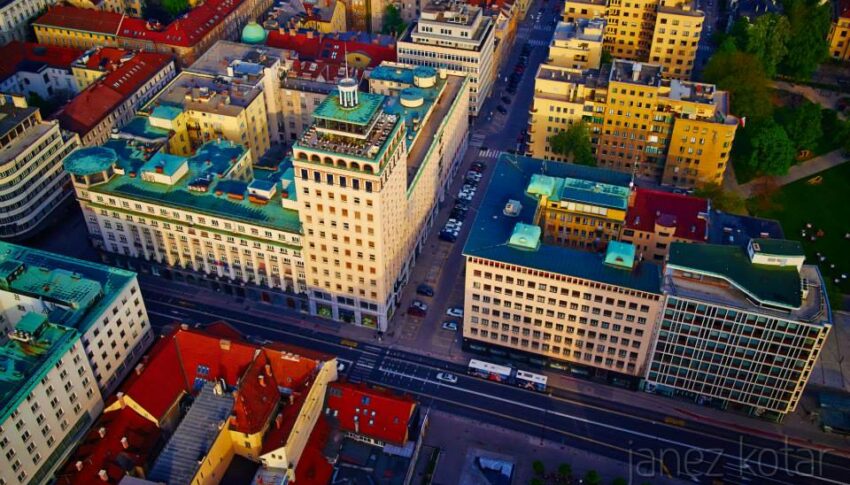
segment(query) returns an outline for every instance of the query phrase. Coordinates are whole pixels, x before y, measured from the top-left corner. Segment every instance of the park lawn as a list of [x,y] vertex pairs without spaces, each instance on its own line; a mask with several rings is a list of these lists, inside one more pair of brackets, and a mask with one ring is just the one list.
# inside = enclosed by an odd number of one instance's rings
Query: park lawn
[[[755,200],[749,199],[748,205],[753,215],[780,220],[787,239],[802,240],[801,230],[810,222],[815,230],[819,229],[824,231],[824,236],[813,242],[807,238],[802,241],[807,255],[807,262],[813,263],[818,262],[823,276],[830,284],[843,273],[848,273],[848,279],[842,280],[837,289],[844,294],[850,293],[850,241],[844,238],[845,233],[850,232],[850,162],[815,175],[822,177],[823,181],[817,185],[807,184],[809,178],[797,181],[779,189],[772,198],[772,204],[760,211]],[[816,255],[818,251],[828,259],[823,263],[819,263]],[[839,305],[833,296],[834,308]],[[834,262],[835,268],[829,268]],[[807,236],[813,233],[809,230]],[[832,288],[832,294],[837,290]]]

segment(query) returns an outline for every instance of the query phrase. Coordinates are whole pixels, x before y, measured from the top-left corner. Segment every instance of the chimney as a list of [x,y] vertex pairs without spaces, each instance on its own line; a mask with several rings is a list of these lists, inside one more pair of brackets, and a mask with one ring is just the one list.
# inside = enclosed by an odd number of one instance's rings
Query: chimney
[[265,374],[270,377],[272,376],[271,367],[269,364],[266,364],[265,367]]
[[280,413],[278,413],[275,419],[275,428],[279,430],[282,424],[282,414]]
[[265,378],[265,376],[263,375],[258,375],[259,384],[263,387],[266,387]]
[[75,463],[75,467],[77,471],[81,471],[83,468],[83,463],[82,461],[78,461]]
[[123,436],[120,441],[123,449],[125,449],[125,450],[129,448],[129,444],[128,440],[126,436]]
[[106,470],[102,469],[98,472],[98,476],[102,482],[108,482],[109,479]]
[[100,427],[98,430],[98,435],[101,437],[99,438],[104,438],[106,433],[106,428],[104,427]]

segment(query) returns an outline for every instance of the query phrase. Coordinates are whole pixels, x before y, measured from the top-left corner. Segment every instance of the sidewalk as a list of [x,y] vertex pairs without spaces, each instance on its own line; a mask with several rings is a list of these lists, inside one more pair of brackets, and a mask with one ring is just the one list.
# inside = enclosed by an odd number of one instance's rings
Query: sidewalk
[[742,196],[746,198],[751,197],[761,184],[767,183],[769,181],[779,186],[783,186],[799,180],[807,178],[825,170],[832,168],[847,162],[849,158],[843,154],[843,149],[838,149],[820,156],[816,157],[810,159],[792,166],[786,175],[777,177],[761,177],[735,187],[732,182],[727,181],[723,184],[728,188],[734,188]]
[[[769,86],[776,89],[801,95],[811,102],[818,104],[825,108],[837,110],[837,101],[845,95],[840,93],[816,88],[811,86],[798,84],[793,84],[789,82],[781,81],[772,81]],[[844,114],[839,112],[839,118],[844,119]]]

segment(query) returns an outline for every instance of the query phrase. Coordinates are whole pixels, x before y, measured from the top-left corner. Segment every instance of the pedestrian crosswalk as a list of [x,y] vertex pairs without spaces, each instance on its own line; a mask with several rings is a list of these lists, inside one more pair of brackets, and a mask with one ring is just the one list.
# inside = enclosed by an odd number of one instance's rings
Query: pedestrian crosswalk
[[487,149],[482,147],[479,151],[479,157],[486,159],[497,159],[502,152],[500,150],[492,149]]
[[349,380],[353,382],[361,382],[367,379],[378,365],[380,356],[368,353],[362,353],[358,358],[348,375]]

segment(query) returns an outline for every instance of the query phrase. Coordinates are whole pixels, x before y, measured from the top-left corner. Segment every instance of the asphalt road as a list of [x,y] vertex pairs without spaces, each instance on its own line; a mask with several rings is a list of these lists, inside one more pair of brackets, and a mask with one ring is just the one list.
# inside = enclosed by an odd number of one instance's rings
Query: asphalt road
[[[633,476],[637,484],[661,474],[682,478],[698,483],[751,484],[850,484],[850,459],[816,449],[805,448],[699,423],[664,421],[668,417],[651,410],[634,408],[625,403],[601,405],[571,394],[548,395],[467,376],[463,366],[378,345],[374,342],[356,342],[322,331],[319,322],[312,330],[304,327],[305,316],[280,314],[273,317],[247,316],[243,310],[226,301],[213,305],[181,300],[168,294],[167,287],[159,290],[143,289],[152,324],[157,329],[177,321],[193,324],[225,319],[256,341],[279,340],[337,356],[345,366],[342,373],[347,378],[413,394],[426,405],[520,431],[536,438],[562,442],[627,462],[632,473],[642,473],[646,476]],[[443,370],[458,375],[458,383],[448,385],[438,380],[435,375]]]

